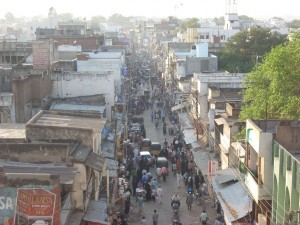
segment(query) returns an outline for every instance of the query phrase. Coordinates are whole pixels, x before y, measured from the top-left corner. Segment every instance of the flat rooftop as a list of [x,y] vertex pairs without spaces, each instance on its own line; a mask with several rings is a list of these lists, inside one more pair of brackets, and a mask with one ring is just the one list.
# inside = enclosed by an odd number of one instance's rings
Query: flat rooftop
[[26,135],[25,134],[25,124],[18,124],[4,123],[0,123],[0,138],[7,139],[25,139]]
[[41,126],[50,127],[71,128],[92,129],[92,130],[97,132],[101,132],[106,122],[106,119],[102,119],[98,117],[94,116],[92,116],[89,114],[80,114],[68,113],[56,112],[44,111],[40,111],[37,115],[32,118],[27,124],[29,126]]

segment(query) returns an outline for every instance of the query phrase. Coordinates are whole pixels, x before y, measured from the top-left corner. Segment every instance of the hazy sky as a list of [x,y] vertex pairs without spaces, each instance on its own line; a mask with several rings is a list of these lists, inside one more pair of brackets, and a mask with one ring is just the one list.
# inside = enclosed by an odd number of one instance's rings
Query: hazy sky
[[[226,0],[141,0],[86,0],[82,1],[72,0],[51,0],[47,1],[43,0],[7,0],[4,2],[1,1],[0,14],[0,18],[3,18],[6,12],[11,12],[15,17],[28,16],[34,16],[38,15],[47,16],[50,7],[54,7],[58,14],[67,12],[71,13],[76,17],[80,16],[89,18],[95,15],[101,15],[107,17],[114,13],[118,13],[127,16],[165,17],[170,16],[176,16],[180,18],[188,18],[195,17],[200,18],[211,17],[211,18],[223,16],[226,11]],[[237,4],[237,13],[240,15],[245,15],[259,19],[260,18],[269,18],[275,16],[286,18],[300,18],[300,0],[235,0]]]

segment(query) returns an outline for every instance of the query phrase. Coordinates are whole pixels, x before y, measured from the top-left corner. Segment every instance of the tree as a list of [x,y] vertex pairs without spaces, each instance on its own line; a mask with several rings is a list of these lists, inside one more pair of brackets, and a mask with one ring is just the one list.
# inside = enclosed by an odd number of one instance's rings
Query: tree
[[244,120],[248,118],[253,119],[300,119],[300,88],[299,90],[300,82],[300,69],[299,65],[300,57],[300,40],[297,39],[292,41],[287,42],[272,49],[270,53],[266,55],[262,63],[253,71],[246,76],[244,80],[244,87],[246,88],[243,94],[243,101],[245,105],[241,108],[240,119]]
[[197,28],[201,26],[198,24],[198,21],[200,21],[196,18],[193,18],[189,19],[181,24],[181,28],[185,30],[188,28]]
[[290,22],[288,22],[286,23],[287,27],[296,29],[300,28],[300,20],[298,19],[299,20],[294,20]]
[[226,70],[230,72],[235,72],[237,71],[246,73],[251,71],[255,65],[259,63],[266,53],[270,52],[271,49],[276,46],[285,42],[287,36],[281,34],[277,32],[273,32],[267,28],[253,27],[248,30],[244,30],[229,38],[225,44],[225,48],[220,52],[219,57],[219,62],[220,70]]
[[246,16],[247,15],[240,15],[239,18],[240,21],[245,22],[251,22],[251,23],[255,21],[254,18]]
[[216,17],[213,19],[217,26],[218,25],[224,25],[225,23],[224,16],[218,18]]

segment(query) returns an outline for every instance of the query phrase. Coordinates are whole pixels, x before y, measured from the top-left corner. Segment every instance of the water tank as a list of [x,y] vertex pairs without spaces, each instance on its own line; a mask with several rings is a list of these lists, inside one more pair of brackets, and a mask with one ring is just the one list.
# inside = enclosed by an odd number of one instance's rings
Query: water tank
[[196,44],[196,56],[199,57],[208,57],[208,43],[200,43]]

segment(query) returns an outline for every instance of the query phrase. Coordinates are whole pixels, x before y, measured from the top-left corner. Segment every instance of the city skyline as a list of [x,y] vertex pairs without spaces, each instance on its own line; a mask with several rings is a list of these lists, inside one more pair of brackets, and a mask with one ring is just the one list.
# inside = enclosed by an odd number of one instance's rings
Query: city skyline
[[226,12],[226,2],[230,1],[236,3],[237,13],[240,15],[247,15],[247,16],[259,19],[266,19],[274,17],[279,17],[287,19],[299,19],[300,15],[298,9],[296,0],[289,0],[281,1],[277,0],[273,1],[269,0],[262,1],[256,0],[208,0],[204,1],[200,0],[197,1],[193,0],[164,0],[160,1],[156,0],[149,1],[141,0],[112,0],[101,3],[100,1],[92,0],[87,0],[81,5],[70,0],[53,0],[44,4],[39,4],[37,5],[35,0],[20,1],[18,0],[10,0],[1,6],[0,11],[0,18],[4,18],[6,13],[10,12],[16,17],[24,17],[41,16],[46,17],[50,8],[52,7],[56,10],[57,14],[70,13],[75,17],[84,17],[88,19],[94,16],[103,16],[107,18],[113,14],[120,14],[124,16],[141,16],[150,18],[157,17],[157,18],[162,17],[175,16],[179,18],[190,18],[194,17],[199,18],[211,18],[224,16]]

